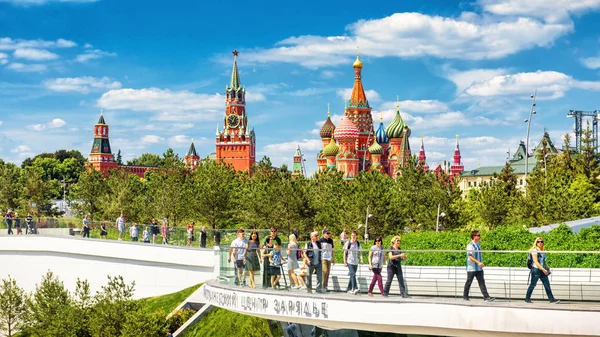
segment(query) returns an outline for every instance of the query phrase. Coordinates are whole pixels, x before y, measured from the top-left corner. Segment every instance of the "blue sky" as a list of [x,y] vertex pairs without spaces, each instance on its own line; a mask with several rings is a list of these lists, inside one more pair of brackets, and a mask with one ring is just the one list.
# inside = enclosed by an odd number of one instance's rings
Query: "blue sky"
[[465,168],[502,164],[508,151],[515,151],[519,141],[525,139],[531,92],[538,89],[537,113],[532,120],[531,147],[539,141],[545,127],[557,145],[565,133],[572,132],[573,120],[565,117],[569,109],[600,110],[600,0],[553,0],[398,1],[382,3],[359,1],[304,1],[301,6],[272,1],[178,1],[175,5],[159,1],[74,0],[0,0],[0,158],[17,163],[37,153],[72,147],[87,155],[91,147],[94,124],[103,108],[106,121],[111,125],[111,144],[114,152],[120,149],[127,160],[147,152],[161,154],[170,146],[183,156],[193,137],[201,158],[213,153],[216,124],[222,125],[225,87],[231,74],[232,50],[238,49],[241,81],[247,87],[249,123],[256,129],[258,157],[269,156],[275,165],[290,164],[297,145],[305,152],[308,172],[316,170],[316,154],[321,147],[318,131],[326,116],[328,102],[335,123],[343,113],[343,101],[353,84],[352,63],[358,48],[364,65],[363,80],[377,125],[382,112],[385,124],[392,120],[398,95],[403,117],[412,129],[411,148],[416,153],[423,135],[429,165],[452,159],[455,135],[459,134]]

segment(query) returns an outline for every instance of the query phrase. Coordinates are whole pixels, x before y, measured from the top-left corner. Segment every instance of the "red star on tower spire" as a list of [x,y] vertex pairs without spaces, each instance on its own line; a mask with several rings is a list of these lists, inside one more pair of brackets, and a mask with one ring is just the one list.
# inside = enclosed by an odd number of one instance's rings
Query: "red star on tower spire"
[[232,52],[234,56],[236,56],[240,53],[236,50],[235,50]]

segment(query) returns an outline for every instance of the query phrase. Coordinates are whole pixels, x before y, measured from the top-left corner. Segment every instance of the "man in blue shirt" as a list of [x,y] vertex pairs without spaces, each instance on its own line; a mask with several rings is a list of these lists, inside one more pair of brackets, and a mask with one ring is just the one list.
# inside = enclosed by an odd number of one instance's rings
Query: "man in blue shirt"
[[467,279],[464,288],[463,298],[465,301],[469,301],[469,293],[473,278],[477,279],[480,289],[485,301],[488,302],[494,301],[496,299],[489,296],[485,283],[484,276],[481,248],[479,243],[480,239],[480,235],[479,231],[472,231],[471,234],[472,241],[467,246]]

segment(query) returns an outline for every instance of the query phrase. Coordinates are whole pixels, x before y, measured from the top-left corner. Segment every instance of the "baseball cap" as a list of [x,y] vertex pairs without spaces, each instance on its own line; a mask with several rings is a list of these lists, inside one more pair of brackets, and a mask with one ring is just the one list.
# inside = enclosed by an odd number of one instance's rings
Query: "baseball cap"
[[325,234],[330,234],[330,230],[326,228],[324,229],[323,229],[322,233]]

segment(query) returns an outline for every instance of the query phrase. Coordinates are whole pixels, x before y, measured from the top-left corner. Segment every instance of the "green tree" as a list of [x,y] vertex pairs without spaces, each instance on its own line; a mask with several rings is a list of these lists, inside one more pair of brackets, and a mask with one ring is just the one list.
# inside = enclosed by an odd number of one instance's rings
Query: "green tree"
[[81,175],[78,183],[72,186],[70,195],[72,210],[81,217],[88,213],[91,219],[95,219],[96,214],[101,210],[101,200],[107,192],[108,188],[107,183],[100,171],[89,168],[84,171]]
[[42,279],[41,283],[37,286],[32,298],[27,300],[28,314],[28,323],[25,329],[26,335],[39,336],[75,337],[76,328],[75,323],[72,319],[72,300],[70,294],[59,279],[49,270]]
[[126,214],[127,219],[134,221],[142,221],[141,215],[142,209],[144,186],[140,178],[136,175],[131,173],[125,169],[121,168],[117,168],[110,171],[106,184],[107,188],[105,194],[101,196],[102,212],[105,218],[113,219],[121,213]]
[[577,166],[580,172],[586,175],[586,177],[595,181],[600,173],[599,168],[600,155],[598,154],[598,150],[595,146],[596,139],[593,137],[593,133],[591,129],[588,121],[587,126],[583,131],[581,138],[581,147],[577,162]]
[[127,161],[127,165],[132,166],[155,167],[159,167],[162,163],[160,156],[150,153],[145,153],[140,156],[140,157]]
[[18,208],[21,188],[20,181],[21,169],[17,166],[11,163],[6,163],[0,160],[0,209],[5,210],[9,208],[14,209]]
[[119,149],[115,158],[115,163],[116,161],[119,165],[123,165],[121,150]]
[[20,331],[25,320],[26,310],[26,296],[22,288],[19,287],[14,279],[12,279],[9,274],[8,278],[2,279],[0,286],[0,327],[6,332],[8,337],[12,337],[16,332]]
[[183,165],[178,167],[166,168],[146,171],[146,193],[143,202],[146,206],[144,210],[144,215],[146,220],[153,218],[165,217],[171,224],[176,225],[188,216],[188,201],[184,197],[184,193],[187,177],[189,172]]
[[52,208],[51,201],[59,195],[59,183],[55,180],[44,180],[44,172],[42,168],[34,165],[25,168],[21,170],[20,183],[23,189],[22,194],[23,209],[28,210],[33,210],[33,213],[38,217],[43,215],[50,216],[58,215]]
[[160,310],[157,312],[151,312],[143,307],[141,307],[136,310],[122,313],[124,322],[121,329],[121,337],[136,337],[140,336],[153,337],[164,337],[169,332],[175,332],[173,331],[168,331],[164,312]]
[[94,304],[89,322],[89,330],[93,337],[104,337],[121,336],[122,331],[125,321],[124,317],[127,313],[136,312],[139,308],[139,302],[132,301],[132,299],[135,283],[127,284],[121,276],[112,277],[108,275],[108,282],[106,286],[102,286],[100,291],[94,296]]

